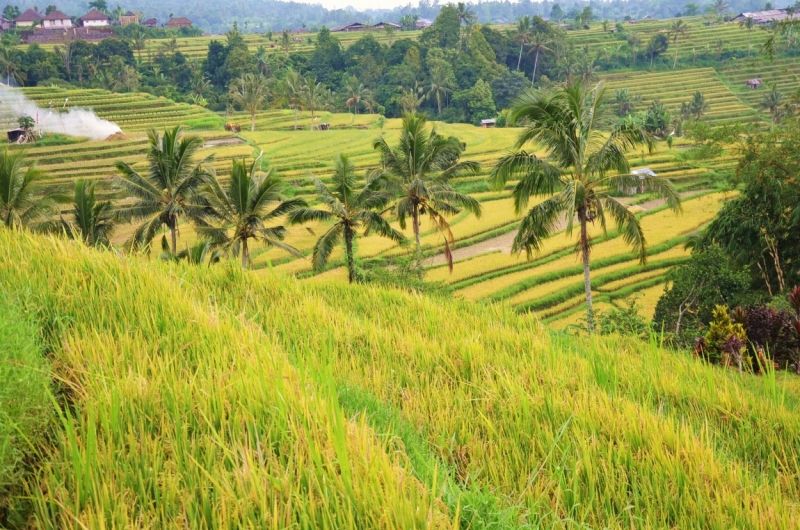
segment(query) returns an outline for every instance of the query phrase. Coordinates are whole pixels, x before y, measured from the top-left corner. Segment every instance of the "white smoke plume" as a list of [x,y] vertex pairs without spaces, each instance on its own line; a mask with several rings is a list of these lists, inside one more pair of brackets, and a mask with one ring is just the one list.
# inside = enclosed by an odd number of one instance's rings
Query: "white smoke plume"
[[36,129],[43,132],[58,133],[73,136],[88,137],[94,140],[102,140],[114,134],[122,131],[117,124],[100,118],[91,110],[75,108],[70,108],[64,111],[69,101],[54,100],[51,108],[41,108],[33,101],[25,97],[21,90],[0,83],[0,124],[5,124],[10,128],[17,127],[17,119],[22,116],[29,116],[37,120]]

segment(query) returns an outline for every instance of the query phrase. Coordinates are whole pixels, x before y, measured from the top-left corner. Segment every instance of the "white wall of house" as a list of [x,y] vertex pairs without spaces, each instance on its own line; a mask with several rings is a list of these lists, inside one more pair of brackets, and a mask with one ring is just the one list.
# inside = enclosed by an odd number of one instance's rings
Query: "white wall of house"
[[86,20],[82,21],[81,21],[83,26],[86,27],[92,27],[107,26],[109,25],[108,21],[104,20],[92,20],[84,21]]
[[60,20],[43,20],[43,28],[72,28],[72,23],[70,19],[62,19]]
[[24,21],[22,22],[15,22],[15,26],[18,27],[32,27],[34,23],[33,21]]

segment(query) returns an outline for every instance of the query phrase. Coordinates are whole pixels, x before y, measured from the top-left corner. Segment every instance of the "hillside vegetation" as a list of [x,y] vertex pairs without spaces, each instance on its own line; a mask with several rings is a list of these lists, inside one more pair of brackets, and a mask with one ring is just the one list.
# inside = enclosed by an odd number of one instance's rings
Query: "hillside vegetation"
[[93,251],[61,240],[0,230],[0,285],[14,293],[39,326],[59,384],[58,398],[71,405],[60,410],[53,438],[36,446],[41,468],[25,484],[30,500],[13,500],[18,522],[27,513],[38,528],[158,527],[515,528],[633,527],[792,528],[798,525],[800,419],[797,381],[738,375],[650,344],[622,339],[581,339],[549,334],[532,317],[520,316],[500,305],[478,305],[361,286],[299,282],[275,272],[254,277],[231,264],[211,268],[171,265]]

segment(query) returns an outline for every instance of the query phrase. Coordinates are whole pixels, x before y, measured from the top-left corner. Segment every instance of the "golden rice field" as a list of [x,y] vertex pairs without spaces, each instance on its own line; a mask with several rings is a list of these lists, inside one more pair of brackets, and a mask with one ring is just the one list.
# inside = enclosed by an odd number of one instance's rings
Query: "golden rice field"
[[[48,175],[48,190],[68,190],[68,183],[77,178],[99,179],[103,198],[115,195],[110,180],[114,173],[113,162],[120,159],[143,169],[146,141],[142,114],[156,116],[156,128],[184,122],[208,143],[200,154],[213,157],[210,163],[224,178],[232,159],[262,155],[285,179],[294,194],[314,201],[310,175],[329,180],[334,156],[341,151],[348,154],[361,172],[379,164],[371,143],[381,135],[391,139],[397,135],[400,121],[369,114],[319,113],[320,122],[332,125],[328,131],[311,130],[311,114],[286,110],[269,110],[258,113],[255,132],[243,131],[238,137],[221,130],[222,121],[250,122],[242,113],[224,119],[206,110],[137,94],[111,94],[98,90],[73,90],[37,88],[25,92],[42,106],[69,98],[69,106],[95,109],[100,117],[118,121],[129,138],[121,141],[93,141],[70,138],[61,143],[28,146],[25,151]],[[574,242],[559,235],[550,240],[543,255],[530,264],[522,257],[507,254],[517,221],[511,205],[510,190],[491,191],[484,181],[495,161],[511,147],[518,132],[513,129],[484,129],[462,124],[436,124],[441,134],[456,135],[466,146],[465,158],[481,162],[481,174],[454,182],[457,187],[473,193],[484,205],[481,219],[461,214],[450,219],[459,259],[451,275],[438,255],[443,247],[442,235],[423,223],[422,243],[429,267],[427,279],[452,284],[456,296],[471,300],[502,301],[519,310],[533,309],[546,319],[574,310],[577,298],[570,296],[578,273],[544,282],[537,279],[561,267],[576,267],[577,261],[570,253],[552,259],[548,256],[565,252]],[[633,167],[648,167],[675,182],[685,192],[719,185],[731,171],[736,159],[726,154],[712,161],[694,161],[682,156],[689,144],[678,138],[672,149],[661,143],[653,153],[635,152],[630,155]],[[668,212],[642,214],[649,241],[658,254],[674,261],[677,244],[673,239],[699,227],[711,217],[723,195],[716,194],[687,201],[687,214],[674,220]],[[312,272],[309,259],[294,259],[281,249],[254,249],[253,265],[261,276],[273,269],[309,278]],[[597,274],[626,272],[627,250],[616,238],[596,244],[594,256],[599,262]],[[359,259],[390,258],[404,255],[410,250],[372,235],[358,241]],[[313,225],[289,228],[287,240],[308,257],[323,226]],[[639,285],[626,285],[612,293],[599,293],[613,301],[632,291],[650,288],[656,272]],[[330,269],[321,278],[344,279],[341,248],[332,254]],[[190,224],[180,225],[179,243],[183,249],[198,240]],[[558,297],[561,292],[568,298],[545,308],[529,308],[530,303],[544,295]],[[121,245],[132,233],[134,225],[125,225],[117,231],[114,241]],[[648,198],[630,198],[631,203],[646,202]],[[671,247],[660,249],[669,240]]]
[[48,369],[57,398],[47,434],[19,447],[35,467],[3,502],[7,516],[19,526],[41,528],[289,528],[398,529],[636,528],[791,529],[800,525],[800,403],[797,377],[743,377],[649,343],[619,338],[580,338],[548,333],[531,315],[518,315],[503,306],[425,297],[375,287],[329,282],[302,282],[278,273],[245,274],[232,261],[209,269],[90,250],[64,239],[0,231],[0,285],[42,343],[48,352]]

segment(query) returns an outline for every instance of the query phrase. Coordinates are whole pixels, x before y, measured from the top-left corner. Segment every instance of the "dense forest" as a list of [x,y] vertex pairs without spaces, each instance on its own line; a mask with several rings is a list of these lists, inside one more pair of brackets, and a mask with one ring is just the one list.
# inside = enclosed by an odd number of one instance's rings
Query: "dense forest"
[[[301,28],[315,30],[325,26],[330,27],[355,21],[374,22],[385,20],[397,22],[403,15],[414,14],[433,20],[446,3],[435,0],[421,0],[417,6],[408,5],[390,10],[382,9],[358,11],[351,8],[328,10],[321,5],[271,0],[261,2],[227,1],[222,11],[218,3],[208,0],[202,0],[177,5],[154,0],[126,0],[120,9],[139,12],[148,17],[155,17],[163,24],[171,15],[187,17],[204,31],[216,34],[227,31],[237,22],[241,32],[259,32]],[[703,2],[688,2],[684,0],[652,0],[641,2],[631,2],[619,0],[586,2],[570,0],[533,2],[528,0],[518,2],[490,1],[470,5],[480,23],[510,23],[524,15],[561,19],[572,19],[588,5],[599,18],[619,21],[626,17],[641,18],[648,16],[655,18],[673,17],[679,13],[695,14],[705,9]],[[753,11],[764,8],[764,0],[731,0],[722,2],[730,12]],[[59,9],[77,18],[89,10],[85,0],[65,0],[58,3]],[[12,2],[21,10],[38,6],[35,0]],[[777,0],[770,3],[776,7],[782,7],[793,2]],[[115,2],[108,2],[112,8],[116,7]]]

